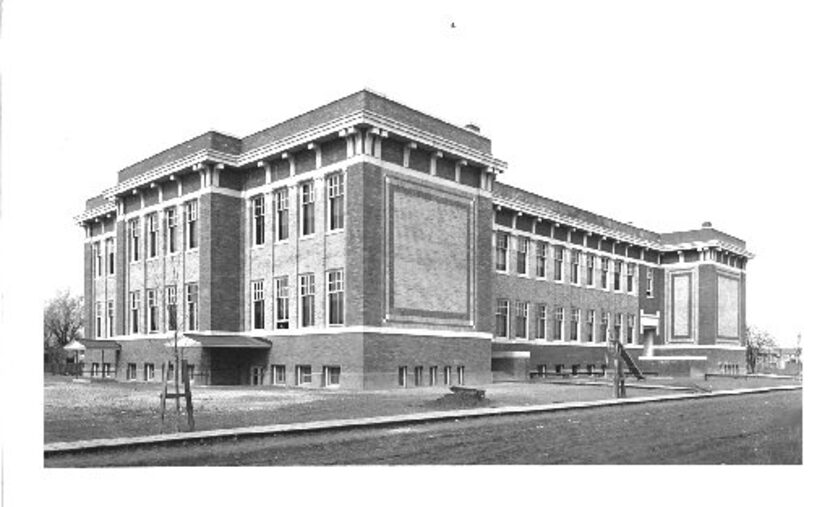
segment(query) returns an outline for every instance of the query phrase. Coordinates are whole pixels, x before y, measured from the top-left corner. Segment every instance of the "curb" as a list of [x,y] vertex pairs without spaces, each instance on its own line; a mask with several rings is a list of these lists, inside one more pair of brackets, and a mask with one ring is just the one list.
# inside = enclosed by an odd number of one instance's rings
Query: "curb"
[[44,458],[64,454],[104,451],[116,449],[158,446],[233,439],[244,437],[256,437],[380,427],[419,423],[437,422],[446,420],[554,412],[594,408],[707,398],[801,390],[803,386],[793,385],[728,390],[711,392],[674,394],[660,396],[559,403],[529,406],[491,407],[364,418],[331,420],[199,431],[195,432],[68,442],[57,442],[44,445]]

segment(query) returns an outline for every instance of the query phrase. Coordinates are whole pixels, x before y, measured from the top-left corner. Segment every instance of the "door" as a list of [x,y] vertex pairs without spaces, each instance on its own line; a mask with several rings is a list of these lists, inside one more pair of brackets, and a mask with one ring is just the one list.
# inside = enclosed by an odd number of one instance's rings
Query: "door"
[[264,376],[264,367],[260,366],[254,366],[250,368],[250,385],[258,386],[263,384]]
[[643,353],[644,356],[653,356],[653,351],[654,341],[656,333],[656,327],[645,327],[643,337],[644,346]]

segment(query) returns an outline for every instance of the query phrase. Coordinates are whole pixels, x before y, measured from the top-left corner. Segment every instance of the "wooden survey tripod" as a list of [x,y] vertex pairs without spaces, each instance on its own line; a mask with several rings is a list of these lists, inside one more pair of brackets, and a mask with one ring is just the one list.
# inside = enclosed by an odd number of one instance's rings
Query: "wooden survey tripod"
[[160,411],[161,415],[161,427],[163,431],[166,408],[166,399],[175,399],[176,403],[176,414],[180,414],[180,398],[185,398],[185,408],[187,416],[188,431],[194,431],[195,427],[190,380],[188,373],[187,361],[183,359],[180,361],[181,365],[180,370],[185,372],[181,375],[184,388],[183,394],[178,390],[179,376],[179,369],[175,373],[174,380],[176,388],[174,393],[168,392],[168,382],[167,378],[168,372],[166,363],[162,365],[162,382],[163,386],[160,398],[161,407]]

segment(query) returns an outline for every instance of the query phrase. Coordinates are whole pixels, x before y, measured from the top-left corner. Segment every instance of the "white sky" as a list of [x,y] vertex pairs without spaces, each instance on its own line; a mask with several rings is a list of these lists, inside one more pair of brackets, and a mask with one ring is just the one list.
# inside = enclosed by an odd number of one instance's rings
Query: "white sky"
[[748,321],[772,332],[782,344],[791,345],[800,331],[806,346],[828,336],[819,302],[828,243],[826,193],[828,126],[828,20],[819,3],[787,1],[605,2],[505,2],[499,7],[485,3],[421,2],[398,8],[383,2],[116,2],[8,0],[3,3],[3,98],[2,183],[6,280],[26,277],[4,300],[48,298],[61,286],[82,292],[82,232],[71,219],[83,209],[85,199],[116,183],[117,170],[210,129],[243,136],[365,87],[456,124],[474,121],[493,142],[494,155],[510,163],[502,181],[611,217],[660,232],[691,229],[710,219],[716,228],[744,239],[757,258],[750,262],[748,274]]

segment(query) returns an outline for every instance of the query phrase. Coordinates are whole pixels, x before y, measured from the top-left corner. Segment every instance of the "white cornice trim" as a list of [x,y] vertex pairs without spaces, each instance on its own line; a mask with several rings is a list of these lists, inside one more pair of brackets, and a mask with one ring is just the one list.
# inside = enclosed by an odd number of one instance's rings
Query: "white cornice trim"
[[[233,336],[263,338],[274,338],[299,336],[358,334],[408,335],[449,338],[470,338],[492,340],[492,333],[469,331],[454,331],[435,329],[396,327],[357,326],[341,326],[335,327],[298,328],[281,330],[254,330],[241,332],[223,331],[201,331],[185,332],[184,335],[196,337],[203,336]],[[116,341],[130,341],[152,339],[172,339],[172,333],[141,334],[118,336],[108,339]]]

